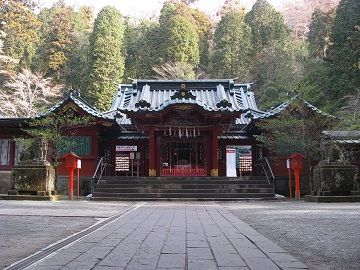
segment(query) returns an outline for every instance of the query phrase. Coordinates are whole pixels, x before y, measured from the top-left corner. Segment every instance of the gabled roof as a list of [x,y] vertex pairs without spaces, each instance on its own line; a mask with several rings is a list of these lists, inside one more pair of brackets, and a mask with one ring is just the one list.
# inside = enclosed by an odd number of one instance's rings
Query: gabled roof
[[360,144],[360,131],[343,131],[336,130],[332,131],[325,131],[321,132],[323,133],[324,140],[331,140],[337,142],[335,143],[344,144]]
[[90,115],[94,117],[99,118],[106,120],[112,120],[115,118],[110,116],[104,115],[104,113],[100,112],[83,99],[81,98],[79,93],[74,91],[70,91],[61,102],[58,103],[49,109],[45,112],[41,114],[36,115],[35,118],[40,118],[59,111],[63,109],[67,106],[72,103]]
[[297,101],[299,101],[303,103],[306,107],[315,113],[321,115],[325,117],[333,118],[337,118],[336,117],[325,112],[319,109],[308,102],[297,95],[296,95],[284,103],[283,103],[274,108],[272,108],[264,113],[262,114],[256,115],[255,114],[254,119],[261,119],[270,118],[279,114],[287,109],[292,104]]
[[118,110],[124,113],[135,112],[156,112],[161,111],[171,105],[180,104],[184,104],[197,105],[207,111],[220,112],[237,112],[241,113],[250,110],[259,111],[256,104],[254,94],[250,90],[250,84],[235,84],[233,80],[206,80],[182,81],[178,80],[174,81],[142,80],[135,80],[132,85],[128,84],[120,85],[112,106],[112,111]]

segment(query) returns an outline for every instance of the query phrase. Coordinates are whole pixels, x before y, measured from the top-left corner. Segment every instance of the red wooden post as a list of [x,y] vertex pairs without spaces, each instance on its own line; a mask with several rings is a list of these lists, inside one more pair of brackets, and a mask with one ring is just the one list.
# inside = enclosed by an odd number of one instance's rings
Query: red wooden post
[[297,153],[290,156],[291,165],[291,169],[293,169],[295,176],[295,198],[298,200],[300,200],[300,170],[302,169],[303,165],[303,163],[304,155]]
[[295,170],[295,198],[298,200],[300,200],[300,170]]
[[157,175],[156,170],[156,144],[154,128],[150,128],[149,131],[149,176],[155,176]]
[[81,169],[77,168],[77,199],[78,199],[81,197],[79,196],[80,192],[79,193],[80,186],[79,182],[80,180],[80,170]]
[[72,200],[73,198],[74,177],[74,171],[77,167],[78,160],[81,158],[75,154],[71,152],[68,153],[61,157],[61,159],[65,159],[66,167],[69,171],[69,181],[68,186],[69,190],[68,195],[69,200]]
[[68,198],[69,200],[73,200],[73,190],[74,174],[74,168],[69,168],[69,185]]

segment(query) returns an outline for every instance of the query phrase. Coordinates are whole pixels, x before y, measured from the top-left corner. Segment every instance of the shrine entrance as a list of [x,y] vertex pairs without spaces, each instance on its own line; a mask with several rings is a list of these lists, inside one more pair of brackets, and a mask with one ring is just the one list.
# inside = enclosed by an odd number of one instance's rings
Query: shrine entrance
[[161,145],[160,176],[206,176],[207,172],[205,158],[205,144],[203,140],[189,141],[177,140],[179,141],[171,140],[164,140]]

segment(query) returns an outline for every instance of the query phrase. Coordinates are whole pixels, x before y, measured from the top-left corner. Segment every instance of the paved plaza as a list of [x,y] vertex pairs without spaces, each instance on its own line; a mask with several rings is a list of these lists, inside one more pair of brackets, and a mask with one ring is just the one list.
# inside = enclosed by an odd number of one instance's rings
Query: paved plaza
[[154,269],[207,269],[220,269],[224,270],[237,269],[308,269],[305,265],[290,255],[284,250],[257,232],[230,212],[213,202],[201,203],[160,203],[148,202],[133,205],[122,215],[93,232],[47,255],[45,259],[36,262],[28,269]]
[[58,202],[16,202],[0,201],[0,269],[14,264],[7,269],[175,269],[270,269],[357,269],[360,261],[359,233],[360,217],[360,204],[322,204],[298,202],[233,202],[226,203],[206,202],[107,202],[64,201]]

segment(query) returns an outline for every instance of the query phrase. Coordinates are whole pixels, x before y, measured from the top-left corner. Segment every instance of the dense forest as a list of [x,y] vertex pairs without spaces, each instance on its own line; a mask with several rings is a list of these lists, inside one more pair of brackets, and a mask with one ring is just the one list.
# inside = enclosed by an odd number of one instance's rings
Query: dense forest
[[[296,94],[329,113],[348,116],[350,126],[359,119],[360,95],[360,0],[303,0],[296,4],[284,6],[279,12],[265,0],[257,0],[250,11],[246,12],[236,0],[226,0],[215,19],[192,6],[196,0],[171,0],[165,1],[158,17],[149,19],[136,20],[130,17],[124,17],[115,7],[105,6],[96,16],[90,7],[84,6],[76,10],[60,0],[50,8],[39,9],[35,0],[1,0],[0,23],[0,74],[1,78],[0,113],[9,116],[30,116],[52,99],[60,96],[62,91],[71,89],[78,90],[88,101],[101,110],[108,110],[117,84],[129,82],[133,79],[179,79],[232,78],[239,82],[254,82],[253,88],[262,109],[268,109]],[[20,88],[24,91],[32,87],[32,107],[22,111],[27,101],[21,100],[18,111],[7,107],[14,106]]]

